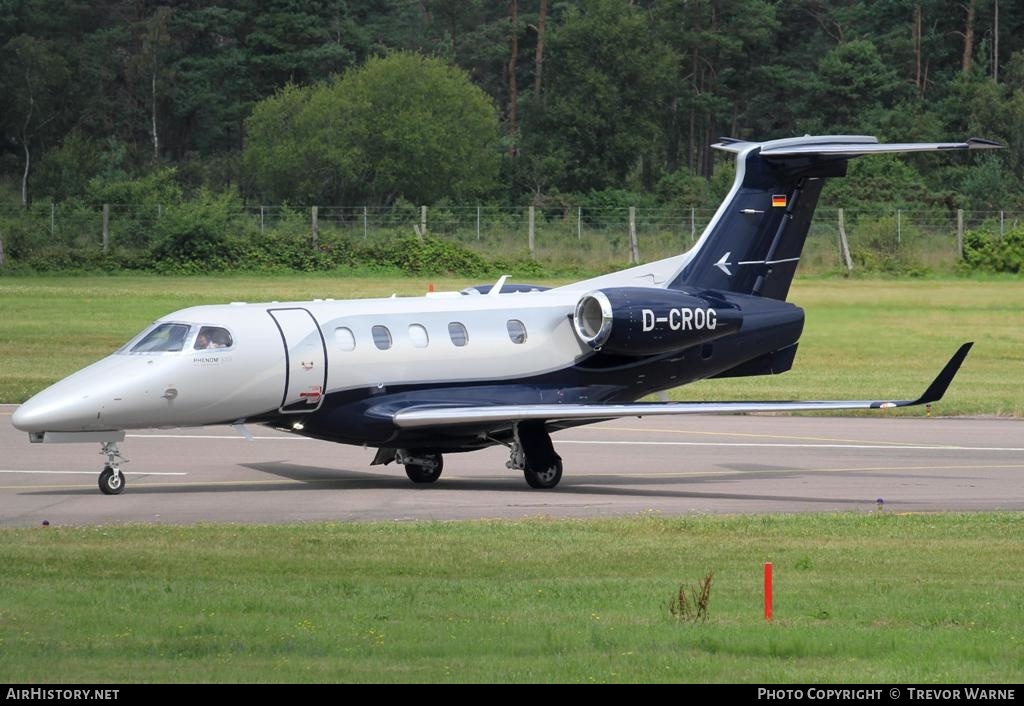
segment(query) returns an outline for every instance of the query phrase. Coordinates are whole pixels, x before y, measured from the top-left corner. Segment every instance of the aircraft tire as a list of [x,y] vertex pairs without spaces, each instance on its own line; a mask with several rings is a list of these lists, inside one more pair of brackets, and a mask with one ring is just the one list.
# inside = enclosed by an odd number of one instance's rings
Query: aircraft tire
[[98,480],[99,490],[106,495],[117,495],[122,493],[125,487],[125,479],[123,473],[119,470],[115,473],[111,467],[107,465],[101,473]]
[[549,467],[546,471],[538,472],[532,470],[528,468],[523,470],[526,481],[530,487],[537,489],[550,489],[557,486],[562,476],[563,467],[561,459],[557,459]]
[[410,480],[415,483],[434,483],[440,476],[443,469],[443,455],[435,453],[422,454],[424,457],[431,458],[436,460],[436,466],[431,468],[418,464],[405,464],[406,473]]

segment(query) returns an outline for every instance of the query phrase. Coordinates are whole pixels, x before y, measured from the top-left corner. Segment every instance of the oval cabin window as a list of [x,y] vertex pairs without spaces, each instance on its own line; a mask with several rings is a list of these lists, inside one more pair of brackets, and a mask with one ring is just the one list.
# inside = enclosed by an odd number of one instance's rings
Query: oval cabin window
[[376,325],[372,327],[372,336],[376,347],[381,350],[387,350],[391,348],[392,344],[392,338],[389,330],[386,326],[380,325]]
[[352,351],[355,347],[355,340],[353,332],[348,327],[340,327],[335,329],[335,342],[339,349],[343,351]]
[[451,341],[455,346],[460,347],[466,346],[468,343],[468,332],[465,326],[459,322],[452,322],[448,324],[448,330]]
[[516,344],[523,344],[527,339],[527,332],[525,326],[521,321],[514,319],[507,321],[507,330],[511,341]]
[[428,346],[429,342],[429,337],[425,327],[419,324],[411,324],[408,329],[409,337],[414,347],[419,348],[424,348]]

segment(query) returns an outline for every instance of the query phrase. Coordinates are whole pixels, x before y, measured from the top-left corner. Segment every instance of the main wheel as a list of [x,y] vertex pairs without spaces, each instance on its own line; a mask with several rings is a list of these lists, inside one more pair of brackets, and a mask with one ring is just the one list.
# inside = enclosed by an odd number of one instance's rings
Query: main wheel
[[123,492],[125,485],[125,479],[123,473],[119,470],[115,472],[112,467],[108,466],[101,472],[98,480],[99,490],[106,495],[116,495]]
[[559,459],[553,462],[546,470],[537,472],[529,468],[524,470],[524,474],[526,481],[530,487],[537,489],[550,489],[557,486],[562,476],[562,461]]
[[418,464],[405,464],[405,468],[408,478],[415,483],[434,483],[440,476],[443,469],[443,458],[441,454],[437,453],[426,453],[420,455],[424,459],[432,462],[424,465]]

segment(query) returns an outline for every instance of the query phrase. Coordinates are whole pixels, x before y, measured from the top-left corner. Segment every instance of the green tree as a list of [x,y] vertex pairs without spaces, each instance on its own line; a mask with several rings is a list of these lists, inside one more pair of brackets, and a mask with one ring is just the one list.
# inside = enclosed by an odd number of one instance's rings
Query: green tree
[[819,65],[817,80],[813,88],[812,99],[818,107],[822,130],[856,132],[873,130],[871,119],[877,117],[878,112],[891,109],[905,91],[905,84],[901,83],[895,71],[887,65],[872,42],[866,39],[857,39],[837,45],[823,57]]
[[457,201],[482,196],[494,188],[499,161],[499,129],[493,105],[486,95],[472,84],[464,72],[441,61],[409,53],[398,53],[374,59],[327,84],[309,87],[291,85],[257,104],[246,124],[248,135],[243,167],[257,192],[266,200],[327,204],[389,204],[399,197],[429,205],[445,197]]
[[561,25],[547,30],[542,95],[525,99],[520,158],[526,163],[518,166],[519,188],[526,187],[538,194],[551,189],[579,192],[623,186],[627,176],[651,154],[660,134],[659,120],[668,100],[667,90],[676,67],[676,54],[653,36],[648,14],[620,0],[596,0],[579,10],[569,9]]
[[2,87],[7,105],[2,118],[23,153],[21,184],[21,204],[26,207],[31,203],[30,180],[33,164],[33,146],[60,128],[59,120],[65,112],[66,106],[61,98],[70,77],[70,71],[66,62],[52,42],[25,35],[20,35],[8,41],[1,51],[5,67]]
[[716,165],[709,145],[721,135],[765,137],[770,133],[764,127],[788,102],[776,99],[778,88],[789,85],[777,66],[772,43],[779,25],[774,5],[764,0],[736,0],[726,3],[709,0],[667,0],[656,4],[654,11],[655,34],[678,54],[679,62],[671,82],[672,100],[664,114],[664,157],[667,170],[673,171],[685,165],[694,173],[710,178]]

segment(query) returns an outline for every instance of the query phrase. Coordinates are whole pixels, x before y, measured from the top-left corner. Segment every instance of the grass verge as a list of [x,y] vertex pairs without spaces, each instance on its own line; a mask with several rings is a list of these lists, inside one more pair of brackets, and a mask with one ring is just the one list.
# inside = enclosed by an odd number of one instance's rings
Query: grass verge
[[[913,515],[858,514],[669,519],[651,516],[616,520],[344,524],[250,527],[225,526],[20,529],[0,531],[0,672],[8,681],[101,683],[198,681],[487,682],[1018,682],[1024,662],[1024,518],[1010,513]],[[691,585],[714,570],[707,622],[678,621],[668,609],[681,584]],[[761,615],[761,564],[767,559],[775,565],[775,621],[767,625]]]

